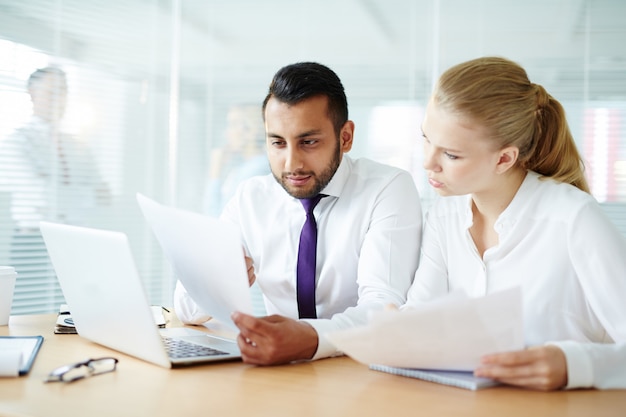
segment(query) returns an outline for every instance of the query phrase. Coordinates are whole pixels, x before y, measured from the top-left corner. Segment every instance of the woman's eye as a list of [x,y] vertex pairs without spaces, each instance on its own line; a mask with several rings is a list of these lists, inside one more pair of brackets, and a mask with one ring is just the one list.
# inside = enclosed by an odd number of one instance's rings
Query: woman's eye
[[449,159],[454,160],[458,159],[458,156],[453,155],[447,152],[444,152],[444,153]]

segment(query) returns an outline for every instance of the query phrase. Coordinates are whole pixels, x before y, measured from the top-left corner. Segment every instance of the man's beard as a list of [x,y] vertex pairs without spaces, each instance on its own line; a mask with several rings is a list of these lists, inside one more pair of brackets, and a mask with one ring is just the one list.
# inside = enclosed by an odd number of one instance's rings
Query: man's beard
[[[283,173],[279,179],[273,171],[272,172],[275,179],[283,188],[288,194],[295,198],[300,199],[311,198],[317,195],[326,187],[333,177],[340,164],[341,158],[341,151],[339,145],[339,141],[337,141],[337,145],[332,159],[327,167],[318,175],[312,171],[308,172],[302,171],[298,171],[287,173]],[[289,188],[286,181],[286,177],[291,174],[304,175],[310,175],[314,182],[313,188],[312,188],[306,190],[295,187],[294,189]]]

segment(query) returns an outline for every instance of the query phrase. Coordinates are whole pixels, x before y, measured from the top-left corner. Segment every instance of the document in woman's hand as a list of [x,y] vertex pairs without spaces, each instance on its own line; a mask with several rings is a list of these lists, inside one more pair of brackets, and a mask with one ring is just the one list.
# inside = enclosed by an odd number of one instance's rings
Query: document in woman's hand
[[396,311],[380,311],[373,313],[367,326],[327,334],[329,339],[337,348],[358,361],[368,365],[376,364],[396,367],[464,371],[472,371],[478,366],[481,357],[486,354],[512,350],[524,349],[521,288],[514,288],[475,298],[470,298],[456,294],[413,308]]

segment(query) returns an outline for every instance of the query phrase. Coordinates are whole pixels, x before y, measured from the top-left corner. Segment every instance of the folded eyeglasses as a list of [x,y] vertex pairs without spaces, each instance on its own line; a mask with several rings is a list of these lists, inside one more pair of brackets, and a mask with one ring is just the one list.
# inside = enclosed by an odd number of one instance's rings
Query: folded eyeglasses
[[115,371],[118,361],[118,359],[111,357],[102,357],[104,358],[90,359],[76,363],[59,367],[53,370],[48,376],[45,382],[71,382],[88,377],[101,374]]

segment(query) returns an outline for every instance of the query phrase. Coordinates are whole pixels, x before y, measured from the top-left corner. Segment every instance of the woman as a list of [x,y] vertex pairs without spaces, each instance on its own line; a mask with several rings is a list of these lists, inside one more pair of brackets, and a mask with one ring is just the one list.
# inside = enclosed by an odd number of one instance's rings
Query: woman
[[522,287],[526,350],[487,355],[475,371],[475,375],[493,378],[504,383],[542,390],[583,387],[626,388],[626,250],[626,240],[606,217],[589,192],[580,157],[567,124],[562,106],[540,86],[530,82],[523,68],[507,59],[488,57],[472,60],[452,67],[442,75],[428,105],[423,124],[425,166],[431,186],[443,197],[437,200],[429,212],[425,226],[420,264],[406,305],[421,303],[454,290],[463,290],[471,296],[479,296],[515,286]]

